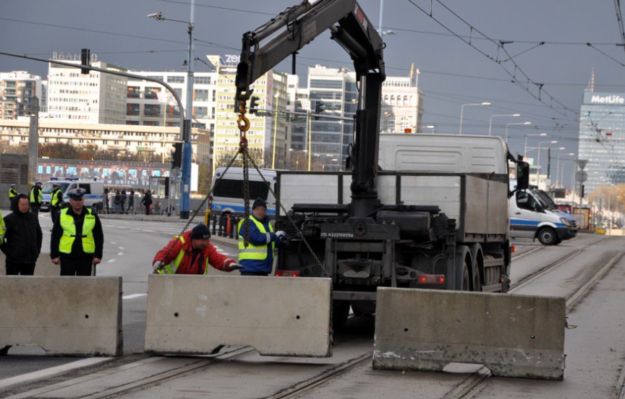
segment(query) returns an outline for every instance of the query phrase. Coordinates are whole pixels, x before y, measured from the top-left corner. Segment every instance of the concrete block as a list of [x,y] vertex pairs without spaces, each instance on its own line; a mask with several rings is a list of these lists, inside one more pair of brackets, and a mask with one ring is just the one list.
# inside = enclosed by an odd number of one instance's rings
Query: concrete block
[[330,335],[331,279],[319,278],[252,277],[228,276],[150,275],[148,283],[148,301],[145,344],[146,351],[160,353],[207,354],[220,345],[250,345],[263,355],[307,356],[324,357],[331,355]]
[[565,299],[561,298],[447,291],[389,288],[378,288],[377,297],[373,367],[377,369],[423,370],[440,371],[449,363],[473,363],[482,364],[490,369],[493,375],[499,376],[549,379],[562,380],[564,371]]
[[62,355],[120,355],[122,351],[121,316],[121,277],[68,277],[4,276],[0,278],[0,347],[7,345],[38,345],[49,354]]

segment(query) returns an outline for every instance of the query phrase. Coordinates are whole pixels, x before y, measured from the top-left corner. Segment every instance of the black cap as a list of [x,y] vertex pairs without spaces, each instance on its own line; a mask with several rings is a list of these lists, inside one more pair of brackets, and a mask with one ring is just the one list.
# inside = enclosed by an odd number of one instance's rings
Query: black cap
[[85,193],[85,190],[81,188],[77,188],[69,191],[67,194],[68,195],[70,199],[79,200],[81,200],[83,197]]
[[204,224],[200,223],[193,228],[191,232],[191,239],[209,239],[211,235],[210,236],[210,231],[208,227]]
[[252,209],[254,209],[260,206],[264,207],[266,210],[267,206],[266,201],[261,198],[258,198],[254,200],[252,207]]

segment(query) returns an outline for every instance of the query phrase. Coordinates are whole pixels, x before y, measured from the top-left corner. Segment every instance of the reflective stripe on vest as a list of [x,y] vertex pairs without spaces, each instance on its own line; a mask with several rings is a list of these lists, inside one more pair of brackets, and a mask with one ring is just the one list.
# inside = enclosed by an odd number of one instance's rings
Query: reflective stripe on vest
[[10,189],[9,192],[9,199],[11,199],[15,198],[18,194],[16,190],[14,189]]
[[[238,257],[238,261],[249,260],[257,260],[262,261],[268,259],[268,244],[255,245],[250,242],[249,241],[247,246],[245,245],[244,232],[241,231],[243,224],[247,219],[243,219],[238,223],[237,229],[239,233],[238,240],[238,248],[239,252]],[[267,234],[265,226],[254,217],[250,215],[250,219],[254,224],[261,234]],[[269,222],[269,232],[273,232],[273,228]],[[271,242],[271,246],[272,250],[275,250],[275,243]]]
[[[184,258],[185,254],[184,248],[182,248],[179,252],[174,260],[170,263],[161,268],[158,272],[158,274],[175,274],[178,269]],[[204,274],[208,274],[209,267],[209,263],[208,258],[206,258],[204,268]],[[177,237],[184,247],[185,241],[186,242],[183,236]]]
[[2,213],[0,211],[0,243],[1,245],[4,241],[4,237],[6,233],[6,227],[5,223],[3,219]]
[[[76,235],[76,228],[73,217],[68,214],[69,208],[66,208],[60,212],[60,224],[63,230],[63,232],[59,244],[59,252],[70,255]],[[96,220],[95,215],[93,215],[91,209],[87,208],[87,212],[84,217],[82,231],[82,248],[84,253],[89,254],[95,253],[95,242],[93,234],[93,229],[95,228]]]

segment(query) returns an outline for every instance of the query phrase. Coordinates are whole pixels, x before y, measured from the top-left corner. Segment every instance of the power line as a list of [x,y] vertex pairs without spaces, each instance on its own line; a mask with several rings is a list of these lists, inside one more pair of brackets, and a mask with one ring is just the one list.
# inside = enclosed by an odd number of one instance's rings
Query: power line
[[621,38],[621,45],[624,46],[623,48],[625,49],[625,29],[621,11],[620,0],[614,0],[616,16],[617,18],[617,22]]
[[[560,114],[567,115],[568,112],[575,114],[575,112],[544,89],[544,84],[532,80],[529,76],[514,60],[512,56],[505,47],[508,42],[494,39],[487,35],[467,21],[447,6],[440,0],[433,0],[469,28],[470,38],[475,33],[496,47],[497,55],[492,55],[487,51],[475,45],[472,38],[467,39],[446,25],[433,15],[433,2],[429,11],[425,9],[414,0],[407,0],[410,4],[429,17],[439,25],[463,42],[488,59],[501,67],[506,74],[512,79],[512,83],[524,90],[531,96]],[[504,65],[499,57],[499,52],[503,52],[513,67],[512,72]],[[543,98],[544,95],[549,101],[547,103]],[[554,108],[555,103],[560,109]],[[518,78],[517,73],[520,75]]]

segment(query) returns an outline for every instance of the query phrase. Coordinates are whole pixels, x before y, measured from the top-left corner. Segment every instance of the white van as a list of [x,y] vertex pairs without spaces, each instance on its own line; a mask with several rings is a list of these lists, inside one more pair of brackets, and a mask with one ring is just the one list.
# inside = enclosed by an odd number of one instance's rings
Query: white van
[[42,189],[43,201],[40,210],[45,212],[49,211],[51,194],[53,190],[53,185],[58,185],[63,193],[63,201],[66,202],[70,200],[67,194],[71,189],[81,188],[85,190],[84,201],[85,199],[85,205],[91,207],[98,212],[103,208],[104,194],[104,183],[100,181],[71,179],[51,179],[49,182],[45,183]]
[[[243,168],[239,167],[230,167],[226,172],[224,167],[218,167],[214,175],[213,181],[216,182],[212,195],[212,212],[223,213],[244,214],[243,191]],[[249,168],[249,188],[250,208],[252,203],[256,198],[261,198],[267,202],[267,215],[272,216],[276,215],[276,201],[268,187],[275,191],[276,178],[276,171],[271,169],[260,169],[262,177],[258,174],[257,169]],[[266,180],[269,184],[265,183]]]
[[547,194],[541,190],[535,189],[528,189],[526,190],[516,190],[509,200],[509,208],[511,236],[514,238],[528,238],[537,239],[544,245],[556,245],[565,240],[575,237],[577,233],[577,228],[575,220],[572,215],[558,210],[555,204]]

